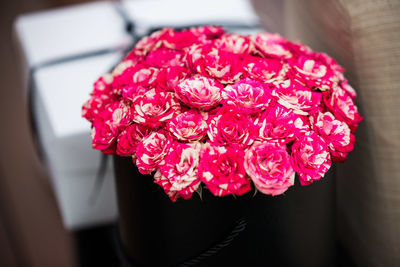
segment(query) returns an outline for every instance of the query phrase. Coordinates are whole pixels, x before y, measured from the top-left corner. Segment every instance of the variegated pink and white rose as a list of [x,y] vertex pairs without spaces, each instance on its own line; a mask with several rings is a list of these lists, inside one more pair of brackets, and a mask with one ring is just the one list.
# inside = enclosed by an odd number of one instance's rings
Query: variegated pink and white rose
[[189,67],[194,71],[204,76],[208,76],[212,77],[217,80],[221,83],[226,84],[233,83],[239,80],[243,73],[243,66],[244,58],[239,54],[221,50],[211,44],[202,44],[204,45],[193,44],[186,52],[186,58],[187,58]]
[[151,89],[144,94],[136,97],[132,103],[131,107],[133,115],[133,120],[137,123],[143,124],[147,125],[151,127],[157,127],[162,124],[168,122],[178,114],[180,113],[181,106],[176,98],[174,93],[168,92],[158,92],[157,93],[155,89]]
[[109,122],[101,120],[95,120],[93,123],[93,127],[91,132],[92,142],[92,146],[94,149],[101,150],[103,153],[108,154],[114,154],[115,152],[115,142],[119,132],[117,128],[111,126]]
[[265,33],[261,33],[253,36],[251,38],[256,47],[261,53],[263,55],[267,57],[271,57],[278,58],[288,59],[292,57],[292,54],[290,50],[287,46],[288,41],[284,38],[278,34]]
[[308,185],[324,176],[332,162],[343,162],[353,148],[355,140],[354,132],[362,119],[355,104],[356,92],[349,84],[344,75],[345,70],[334,59],[323,53],[314,51],[304,44],[290,42],[278,34],[264,33],[249,35],[226,33],[221,26],[203,26],[182,30],[165,28],[139,40],[132,51],[108,74],[101,76],[94,84],[90,99],[82,106],[82,116],[92,124],[92,146],[106,154],[114,154],[131,157],[142,174],[154,173],[154,182],[161,186],[172,201],[190,198],[203,184],[215,196],[241,195],[251,190],[252,182],[261,193],[272,195],[280,195],[293,185],[296,172],[302,185]]
[[282,61],[277,59],[264,58],[260,58],[253,56],[255,57],[248,57],[245,63],[244,68],[248,76],[252,79],[257,80],[264,83],[283,82],[286,78],[287,68],[286,64]]
[[227,107],[223,107],[211,118],[208,125],[208,129],[207,134],[209,138],[211,143],[218,145],[225,146],[236,146],[244,148],[252,144],[256,136],[256,129],[253,123],[250,119],[248,115],[235,108]]
[[314,112],[320,108],[321,101],[322,97],[321,93],[315,92],[311,90],[307,87],[305,87],[300,84],[293,81],[287,80],[275,89],[272,94],[276,97],[279,104],[289,109],[292,109],[294,113],[302,115],[307,115]]
[[317,60],[314,57],[300,56],[294,63],[292,66],[293,74],[300,83],[308,87],[313,88],[317,88],[322,91],[329,90],[338,82],[337,78],[333,70],[328,66],[322,62]]
[[139,124],[133,123],[135,124],[132,124],[127,127],[119,134],[117,142],[116,154],[122,156],[129,156],[136,157],[136,148],[139,142],[143,140],[143,138],[150,134],[152,131],[152,129],[145,125]]
[[173,139],[169,132],[163,130],[159,130],[148,135],[137,145],[136,150],[136,165],[142,174],[149,174],[154,171],[159,167],[165,164],[164,159],[170,151]]
[[358,125],[363,119],[360,115],[358,111],[357,107],[351,97],[347,94],[345,90],[337,87],[332,90],[331,94],[324,92],[324,98],[323,96],[324,103],[329,111],[333,113],[336,118],[344,122],[348,125],[352,132],[353,132],[357,129]]
[[180,114],[170,121],[167,126],[168,130],[174,135],[174,137],[181,141],[192,141],[199,140],[203,139],[206,135],[207,131],[207,127],[206,117],[207,115],[195,109],[192,109],[187,111]]
[[155,178],[155,182],[161,186],[172,201],[176,201],[180,197],[188,199],[192,196],[193,192],[197,190],[200,184],[200,180],[198,176],[199,153],[201,148],[201,143],[197,142],[193,143],[184,143],[174,142],[171,147],[171,151],[165,158],[165,162],[156,173],[154,177]]
[[307,185],[312,183],[316,180],[319,180],[327,172],[331,165],[331,159],[328,146],[325,142],[316,132],[310,131],[303,135],[298,138],[294,143],[292,147],[291,158],[292,165],[294,169],[299,175],[299,180],[302,185]]
[[227,85],[222,91],[222,101],[228,105],[233,106],[237,108],[242,110],[247,113],[252,113],[259,112],[263,110],[271,103],[272,99],[271,93],[270,89],[260,82],[248,79],[247,79],[236,82],[236,83],[232,85]]
[[259,140],[284,144],[288,143],[292,141],[297,137],[306,132],[309,131],[309,126],[307,123],[307,117],[299,115],[293,112],[293,110],[284,107],[280,105],[276,105],[263,113],[262,113],[258,119],[257,122],[259,128],[258,133],[257,139]]
[[290,155],[288,154],[286,145],[279,145],[275,143],[263,142],[255,142],[246,152],[244,161],[244,165],[247,173],[250,177],[258,190],[265,194],[268,194],[274,196],[284,193],[288,188],[294,184],[295,173],[291,165],[290,159]]
[[319,113],[315,116],[310,118],[312,120],[313,130],[317,133],[324,139],[330,150],[332,161],[338,162],[342,162],[346,159],[347,153],[353,150],[355,138],[351,132],[349,126],[345,123],[336,119],[330,111],[325,113]]
[[210,192],[216,196],[223,196],[232,194],[241,195],[251,190],[250,180],[246,176],[244,165],[244,150],[228,147],[216,146],[206,143],[203,147],[200,153],[199,172],[199,176],[201,180],[207,187]]
[[222,85],[217,82],[213,79],[202,76],[197,75],[184,80],[175,87],[175,92],[178,98],[187,106],[201,109],[208,110],[216,106],[220,102],[221,98],[221,93]]
[[242,35],[236,34],[225,34],[215,41],[215,46],[220,50],[238,54],[249,54],[253,52],[254,50],[254,45],[248,37]]

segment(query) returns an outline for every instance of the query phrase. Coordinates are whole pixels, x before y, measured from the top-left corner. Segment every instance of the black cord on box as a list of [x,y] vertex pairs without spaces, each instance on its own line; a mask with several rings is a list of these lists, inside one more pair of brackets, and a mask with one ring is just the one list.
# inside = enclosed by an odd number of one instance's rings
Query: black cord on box
[[[247,223],[246,219],[243,218],[236,220],[235,225],[229,234],[222,240],[218,242],[198,255],[176,265],[178,267],[188,267],[195,266],[202,263],[209,258],[210,258],[218,253],[223,249],[231,245],[237,236],[246,229]],[[119,228],[117,224],[115,227],[114,240],[115,245],[116,253],[123,267],[142,267],[140,264],[134,263],[129,258],[123,247],[120,236]]]

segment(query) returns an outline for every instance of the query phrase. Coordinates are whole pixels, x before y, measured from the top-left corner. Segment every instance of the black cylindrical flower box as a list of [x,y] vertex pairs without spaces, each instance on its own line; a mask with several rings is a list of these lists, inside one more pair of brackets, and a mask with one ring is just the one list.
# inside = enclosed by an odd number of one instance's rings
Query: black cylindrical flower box
[[203,190],[202,199],[196,194],[189,200],[179,200],[174,204],[158,185],[154,183],[152,176],[140,174],[130,158],[114,157],[119,214],[119,224],[122,246],[130,261],[139,266],[175,266],[194,258],[227,237],[240,219],[246,220],[247,226],[231,243],[216,254],[205,258],[198,266],[335,266],[335,254],[334,179],[333,175],[334,170],[330,170],[322,181],[316,182],[312,185],[303,187],[297,184],[282,195],[273,197],[258,192],[254,197],[254,191],[236,198],[232,196],[214,197],[207,189]]

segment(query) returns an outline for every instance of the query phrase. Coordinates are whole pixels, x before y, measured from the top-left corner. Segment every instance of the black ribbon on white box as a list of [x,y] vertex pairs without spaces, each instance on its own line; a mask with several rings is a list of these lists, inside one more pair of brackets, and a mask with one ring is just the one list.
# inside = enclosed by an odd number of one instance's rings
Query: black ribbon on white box
[[[131,20],[123,7],[120,3],[114,3],[114,7],[116,11],[122,19],[124,23],[125,30],[132,38],[132,44],[125,47],[117,47],[104,49],[62,57],[47,61],[30,67],[27,87],[28,97],[28,115],[33,144],[40,160],[45,161],[46,156],[41,145],[37,127],[37,122],[34,115],[35,107],[36,90],[34,82],[34,74],[40,69],[51,67],[57,65],[66,63],[77,60],[99,56],[112,53],[120,52],[125,56],[141,38],[161,29],[169,26],[150,27],[141,35],[137,33],[135,23]],[[197,256],[187,260],[177,266],[194,266],[200,263],[205,259],[217,254],[223,248],[229,246],[240,233],[245,230],[247,221],[243,218],[238,220],[230,233],[222,240],[216,243],[211,247],[205,250]],[[88,200],[91,205],[95,203],[100,192],[103,184],[108,166],[109,156],[100,152],[100,159],[99,166],[94,184]],[[263,30],[258,24],[252,25],[241,24],[234,21],[224,21],[226,22],[206,23],[209,25],[218,25],[222,26],[229,31],[245,31]],[[138,266],[130,261],[123,249],[119,234],[118,226],[116,226],[115,237],[115,246],[117,254],[123,266],[131,267]],[[194,27],[202,26],[206,24],[193,24],[180,27],[170,27],[178,30],[182,30]],[[119,62],[119,61],[109,69],[110,73]]]

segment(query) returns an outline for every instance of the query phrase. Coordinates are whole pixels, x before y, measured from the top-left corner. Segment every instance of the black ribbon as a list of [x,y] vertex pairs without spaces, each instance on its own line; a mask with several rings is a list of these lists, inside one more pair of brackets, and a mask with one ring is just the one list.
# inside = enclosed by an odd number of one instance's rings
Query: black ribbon
[[[195,266],[203,262],[207,259],[215,255],[223,249],[231,245],[237,236],[246,229],[247,223],[246,219],[242,218],[235,222],[235,225],[229,234],[222,240],[218,242],[198,255],[176,265],[178,267],[186,267]],[[128,256],[124,249],[120,238],[120,234],[118,225],[115,226],[114,241],[115,245],[116,253],[121,262],[123,267],[143,267],[138,264],[133,262]]]

